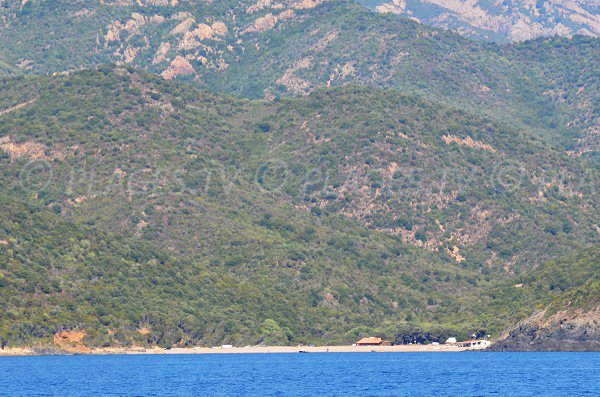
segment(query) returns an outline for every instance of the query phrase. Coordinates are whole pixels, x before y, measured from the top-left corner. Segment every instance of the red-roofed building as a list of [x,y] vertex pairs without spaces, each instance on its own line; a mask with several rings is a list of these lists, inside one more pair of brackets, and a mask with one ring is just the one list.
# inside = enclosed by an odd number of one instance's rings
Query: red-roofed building
[[392,344],[391,342],[380,339],[382,338],[374,337],[366,337],[356,342],[357,347],[358,346],[391,346]]

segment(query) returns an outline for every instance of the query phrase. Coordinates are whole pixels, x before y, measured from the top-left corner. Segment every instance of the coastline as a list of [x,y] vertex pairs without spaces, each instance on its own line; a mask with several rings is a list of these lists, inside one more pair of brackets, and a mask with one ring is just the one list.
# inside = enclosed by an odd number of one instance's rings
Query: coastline
[[301,351],[307,353],[366,353],[370,352],[389,353],[432,352],[459,352],[477,349],[446,345],[397,345],[395,346],[316,346],[312,347],[306,346],[256,346],[219,348],[203,347],[179,348],[165,349],[157,347],[151,348],[141,348],[137,347],[127,348],[104,348],[88,349],[84,351],[67,350],[54,347],[29,347],[0,349],[0,357],[19,356],[64,355],[148,355],[171,354],[266,354],[297,353]]

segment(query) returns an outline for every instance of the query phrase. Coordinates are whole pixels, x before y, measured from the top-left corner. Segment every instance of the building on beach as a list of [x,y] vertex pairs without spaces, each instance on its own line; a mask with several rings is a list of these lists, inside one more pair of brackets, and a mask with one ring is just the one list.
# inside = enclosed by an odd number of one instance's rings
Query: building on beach
[[491,343],[490,341],[484,340],[468,340],[466,341],[459,342],[458,341],[457,346],[461,347],[465,347],[475,349],[484,349],[488,347]]
[[391,346],[392,344],[390,341],[386,341],[381,339],[382,338],[374,337],[365,337],[367,338],[363,338],[356,342],[356,346]]

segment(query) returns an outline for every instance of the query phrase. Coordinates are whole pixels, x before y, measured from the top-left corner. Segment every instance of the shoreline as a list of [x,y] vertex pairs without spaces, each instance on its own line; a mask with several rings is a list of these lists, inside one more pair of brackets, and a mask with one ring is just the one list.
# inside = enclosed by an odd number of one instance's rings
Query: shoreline
[[302,353],[367,353],[371,352],[388,353],[433,352],[460,352],[479,349],[471,349],[463,347],[444,345],[398,345],[394,346],[316,346],[312,347],[306,346],[254,346],[225,348],[221,347],[200,347],[164,349],[159,347],[149,348],[97,348],[84,351],[70,350],[53,347],[29,347],[0,349],[0,357],[59,355],[146,355],[177,354],[263,354]]

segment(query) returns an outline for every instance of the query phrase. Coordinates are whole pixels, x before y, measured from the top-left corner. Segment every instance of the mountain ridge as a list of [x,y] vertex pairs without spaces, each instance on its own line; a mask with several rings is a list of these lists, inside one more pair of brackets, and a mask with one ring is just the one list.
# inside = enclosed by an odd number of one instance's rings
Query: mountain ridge
[[498,41],[521,41],[538,37],[555,35],[568,36],[579,34],[600,37],[600,21],[598,5],[589,0],[567,1],[560,0],[540,1],[520,1],[512,0],[500,2],[481,1],[407,0],[380,1],[363,0],[359,2],[382,13],[391,13],[408,17],[429,25],[457,31],[464,35],[480,39]]
[[[95,2],[83,1],[77,4],[57,2],[65,9],[61,15],[42,3],[33,3],[29,14],[13,18],[10,8],[4,11],[5,28],[0,33],[0,46],[5,62],[26,73],[51,73],[96,66],[108,62],[135,65],[170,78],[192,81],[208,90],[252,98],[270,98],[307,94],[321,87],[355,84],[415,92],[459,106],[485,111],[496,117],[514,119],[577,155],[597,152],[598,122],[594,96],[598,89],[593,66],[600,50],[598,39],[577,36],[572,39],[551,38],[504,46],[476,42],[391,15],[378,15],[348,1],[296,3],[292,2],[271,12],[263,8],[249,10],[250,3],[233,6],[233,14],[228,14],[227,2],[206,4],[182,2],[174,6],[90,6]],[[247,29],[268,16],[289,12],[290,17],[267,23],[265,29]],[[38,29],[45,24],[52,26],[52,32]],[[63,14],[70,15],[68,24],[63,22]],[[87,4],[90,13],[80,13]]]

